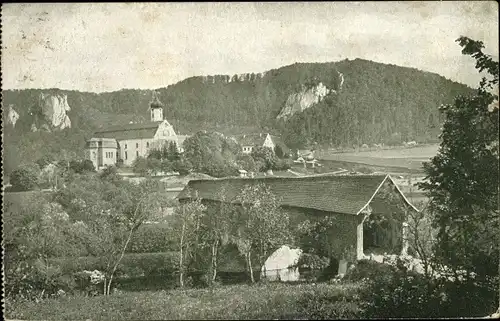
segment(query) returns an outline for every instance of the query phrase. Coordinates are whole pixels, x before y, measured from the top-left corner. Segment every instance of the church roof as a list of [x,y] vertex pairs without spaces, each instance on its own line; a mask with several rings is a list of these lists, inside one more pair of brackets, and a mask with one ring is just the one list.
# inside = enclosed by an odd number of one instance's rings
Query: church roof
[[155,122],[138,123],[110,126],[100,130],[94,133],[93,137],[100,138],[113,138],[119,140],[136,139],[140,139],[153,138],[159,126],[163,121]]

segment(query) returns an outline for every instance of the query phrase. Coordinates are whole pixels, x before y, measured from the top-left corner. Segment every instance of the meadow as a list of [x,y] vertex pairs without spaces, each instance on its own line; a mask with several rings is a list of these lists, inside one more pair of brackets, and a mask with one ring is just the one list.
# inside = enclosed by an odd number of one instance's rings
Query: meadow
[[422,172],[422,162],[428,161],[431,157],[435,156],[438,150],[438,145],[423,145],[410,148],[396,148],[376,150],[362,150],[351,152],[344,152],[340,153],[335,151],[329,150],[318,151],[315,156],[321,160],[361,164],[391,169],[408,172]]
[[360,309],[357,294],[360,287],[357,283],[335,284],[314,284],[258,283],[253,285],[242,284],[200,289],[177,289],[166,291],[123,292],[107,296],[85,297],[63,297],[45,300],[41,302],[7,302],[5,316],[10,319],[39,320],[160,320],[203,319],[300,319],[318,318],[314,314],[319,313],[315,298],[319,295],[329,298],[329,318],[354,318],[359,317]]

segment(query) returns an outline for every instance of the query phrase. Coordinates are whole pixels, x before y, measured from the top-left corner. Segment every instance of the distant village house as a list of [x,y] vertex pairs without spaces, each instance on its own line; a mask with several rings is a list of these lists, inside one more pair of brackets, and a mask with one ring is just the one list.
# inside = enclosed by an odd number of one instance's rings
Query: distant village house
[[268,133],[264,134],[260,133],[261,134],[249,134],[243,135],[238,138],[237,139],[242,147],[242,152],[246,154],[250,154],[256,147],[266,147],[270,148],[274,151],[275,145],[270,134]]

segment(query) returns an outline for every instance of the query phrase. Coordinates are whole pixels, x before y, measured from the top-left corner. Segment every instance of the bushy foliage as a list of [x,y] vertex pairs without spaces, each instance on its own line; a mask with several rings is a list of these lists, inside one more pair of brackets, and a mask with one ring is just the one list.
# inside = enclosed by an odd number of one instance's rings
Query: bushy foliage
[[177,241],[172,234],[172,225],[167,223],[168,224],[145,224],[139,228],[131,240],[130,245],[127,251],[129,253],[144,253],[165,252],[177,250]]
[[[423,275],[410,271],[404,266],[404,262],[398,260],[394,266],[380,263],[365,263],[360,267],[355,268],[352,272],[350,280],[368,275],[369,278],[364,279],[365,285],[360,295],[363,311],[363,318],[416,318],[480,316],[488,314],[495,308],[496,302],[495,289],[485,287],[485,283],[478,281],[466,281],[427,278]],[[372,273],[376,270],[380,273]]]
[[[426,191],[430,199],[429,208],[433,216],[433,223],[438,228],[437,245],[435,249],[436,259],[441,263],[451,267],[494,277],[499,274],[499,246],[491,246],[492,239],[498,245],[499,215],[498,206],[499,156],[498,141],[499,119],[498,99],[499,65],[492,57],[483,53],[484,43],[461,36],[457,41],[462,48],[462,53],[474,57],[478,72],[487,72],[487,76],[480,82],[479,87],[473,94],[457,96],[453,104],[441,106],[440,110],[444,117],[440,138],[441,142],[438,154],[424,165],[428,180],[419,184],[421,189]],[[496,91],[491,90],[496,86]]]
[[81,174],[87,172],[93,172],[96,170],[91,160],[85,159],[81,160],[71,160],[69,164],[69,168],[73,171],[78,174]]
[[37,187],[38,181],[38,177],[40,173],[40,168],[35,164],[28,164],[26,165],[22,165],[13,171],[10,176],[10,182],[14,190],[19,191],[26,191],[31,190]]
[[220,177],[236,175],[238,169],[236,163],[236,157],[241,149],[237,142],[217,132],[212,132],[200,131],[195,134],[184,141],[184,151],[183,156],[185,160],[190,162],[192,168],[195,172],[204,173],[214,177]]
[[359,289],[354,287],[346,289],[346,291],[340,291],[336,288],[332,288],[322,286],[312,291],[307,291],[301,294],[297,302],[297,307],[298,313],[301,319],[303,318],[311,320],[322,320],[345,319],[356,319],[361,317],[363,312],[359,306]]
[[390,274],[391,270],[392,271],[390,266],[386,264],[382,264],[371,260],[359,260],[354,268],[348,270],[345,276],[344,275],[344,280],[349,281],[356,282],[366,280],[373,279],[378,276]]

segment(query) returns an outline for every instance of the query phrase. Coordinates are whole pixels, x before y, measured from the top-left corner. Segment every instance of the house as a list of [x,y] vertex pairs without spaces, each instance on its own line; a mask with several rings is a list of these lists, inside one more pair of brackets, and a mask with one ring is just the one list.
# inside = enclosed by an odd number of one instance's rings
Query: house
[[249,134],[243,135],[238,138],[237,139],[242,147],[242,152],[246,154],[250,154],[255,147],[270,147],[274,152],[275,145],[270,134],[265,134],[259,133],[261,134]]
[[90,159],[93,163],[96,169],[100,169],[107,165],[113,165],[120,161],[126,166],[131,166],[137,157],[146,157],[150,150],[160,148],[164,145],[174,142],[182,153],[182,143],[187,136],[178,136],[174,130],[173,126],[163,117],[163,105],[159,100],[155,92],[153,92],[153,97],[149,109],[151,114],[151,118],[150,122],[142,123],[131,123],[123,125],[110,126],[94,133],[93,137],[87,141],[86,148],[86,159]]
[[[405,254],[407,250],[407,212],[417,210],[406,198],[389,175],[334,176],[322,175],[318,176],[286,177],[244,178],[228,178],[208,180],[192,180],[178,196],[179,202],[187,201],[194,195],[198,195],[209,209],[222,201],[231,203],[246,185],[266,184],[279,200],[281,208],[288,211],[292,228],[307,219],[312,221],[327,217],[335,217],[333,225],[324,232],[330,244],[329,251],[338,262],[358,260],[368,258],[371,253]],[[226,197],[222,198],[219,192],[223,188],[226,192]]]

